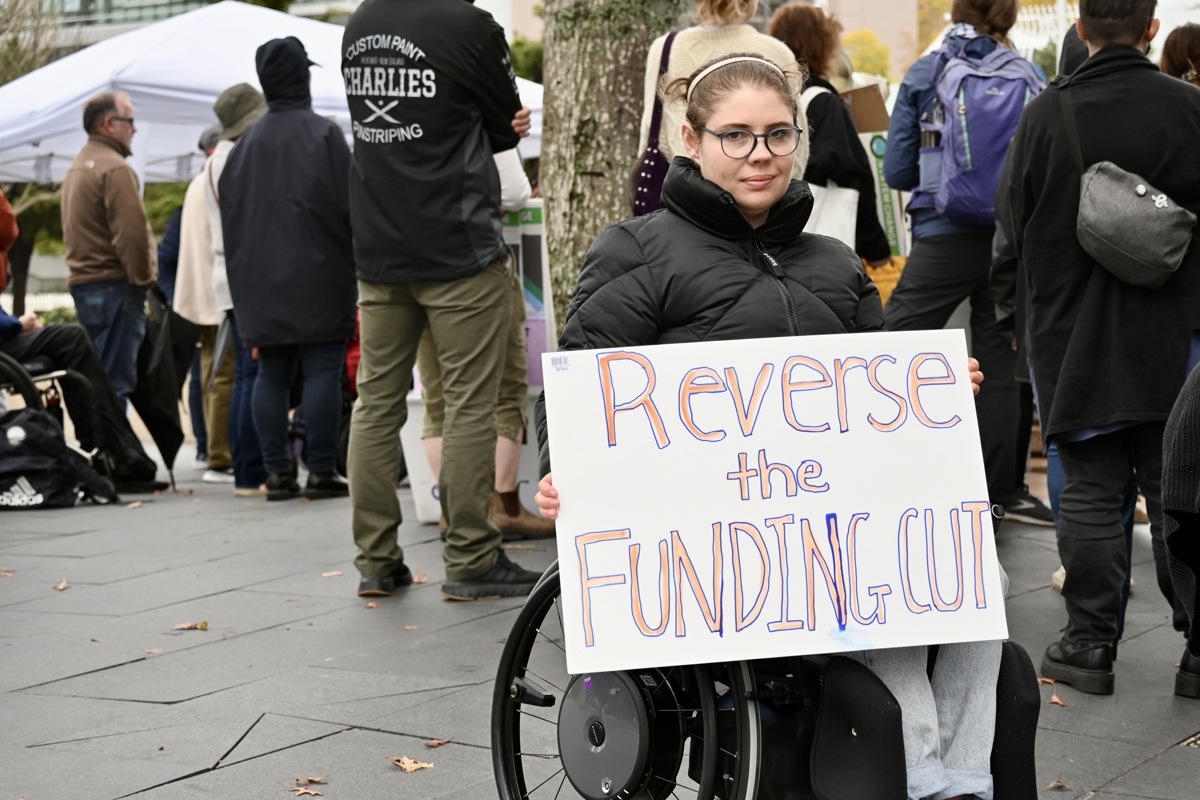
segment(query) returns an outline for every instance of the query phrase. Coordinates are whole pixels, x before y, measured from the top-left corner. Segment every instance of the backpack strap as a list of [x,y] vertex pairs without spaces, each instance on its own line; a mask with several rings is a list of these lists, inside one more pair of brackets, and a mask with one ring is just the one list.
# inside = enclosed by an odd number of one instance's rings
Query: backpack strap
[[1070,88],[1070,81],[1066,80],[1062,85],[1062,108],[1066,135],[1077,170],[1082,174],[1086,171],[1085,163],[1082,154]]
[[828,88],[814,85],[806,88],[802,93],[800,97],[801,114],[807,119],[808,109],[813,99],[818,95],[825,93],[833,94]]
[[[663,108],[663,103],[656,90],[654,100],[648,140],[648,146],[655,150],[659,150],[660,131]],[[673,30],[667,34],[663,47],[658,74],[659,80],[667,73],[670,53],[673,41],[678,32]]]

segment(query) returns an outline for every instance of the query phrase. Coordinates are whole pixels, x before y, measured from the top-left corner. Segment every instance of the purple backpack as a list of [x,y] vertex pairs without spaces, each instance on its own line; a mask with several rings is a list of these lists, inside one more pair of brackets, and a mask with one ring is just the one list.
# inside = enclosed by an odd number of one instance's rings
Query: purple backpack
[[[995,196],[1009,147],[1026,104],[1044,88],[1044,82],[1033,65],[1017,53],[999,44],[988,55],[976,56],[970,52],[974,43],[990,37],[979,37],[968,42],[958,54],[942,48],[934,67],[937,103],[929,119],[920,123],[924,132],[937,132],[940,153],[928,152],[934,148],[922,148],[922,188],[932,193],[937,213],[953,222],[973,226],[993,225],[995,218]],[[930,155],[940,165],[929,164]]]

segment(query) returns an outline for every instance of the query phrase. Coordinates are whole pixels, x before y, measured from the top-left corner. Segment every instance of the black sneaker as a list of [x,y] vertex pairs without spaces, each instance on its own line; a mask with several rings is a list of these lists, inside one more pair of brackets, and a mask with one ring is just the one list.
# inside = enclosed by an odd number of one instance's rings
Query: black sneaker
[[313,500],[348,496],[349,490],[347,481],[335,472],[328,473],[310,473],[307,478],[306,485],[303,491],[303,496]]
[[541,573],[526,570],[510,560],[502,549],[497,551],[497,560],[493,567],[486,572],[474,578],[466,580],[448,580],[443,583],[442,594],[446,599],[465,601],[527,596],[541,577]]
[[1040,500],[1032,495],[1027,486],[1022,486],[1009,501],[1003,504],[1005,520],[1013,520],[1033,525],[1053,527],[1055,523],[1051,509]]
[[397,588],[410,585],[413,581],[413,575],[405,563],[401,561],[389,573],[375,577],[365,577],[360,580],[358,591],[358,597],[384,597],[391,596]]
[[1176,675],[1175,686],[1175,695],[1192,698],[1200,698],[1200,656],[1192,655],[1186,647],[1181,658],[1179,670]]
[[268,501],[279,501],[291,499],[300,495],[301,491],[298,483],[293,475],[288,473],[269,472],[266,484]]

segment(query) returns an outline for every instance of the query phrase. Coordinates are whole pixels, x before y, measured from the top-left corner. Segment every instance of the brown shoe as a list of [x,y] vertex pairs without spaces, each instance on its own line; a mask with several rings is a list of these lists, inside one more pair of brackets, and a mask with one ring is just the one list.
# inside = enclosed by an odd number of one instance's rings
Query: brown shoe
[[493,491],[489,514],[489,520],[500,530],[505,541],[512,541],[524,539],[546,539],[555,537],[555,523],[539,516],[528,510],[520,503],[517,491],[502,493]]

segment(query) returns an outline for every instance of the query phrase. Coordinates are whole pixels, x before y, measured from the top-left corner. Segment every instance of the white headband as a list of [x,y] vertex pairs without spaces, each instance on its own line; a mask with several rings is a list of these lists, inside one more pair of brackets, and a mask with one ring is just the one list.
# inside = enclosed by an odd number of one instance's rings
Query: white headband
[[757,62],[767,65],[773,69],[786,79],[785,75],[779,66],[768,60],[762,58],[750,56],[740,56],[724,59],[707,67],[692,81],[687,90],[686,97],[686,101],[690,102],[692,94],[696,86],[706,77],[711,73],[719,68],[733,63],[750,61]]

